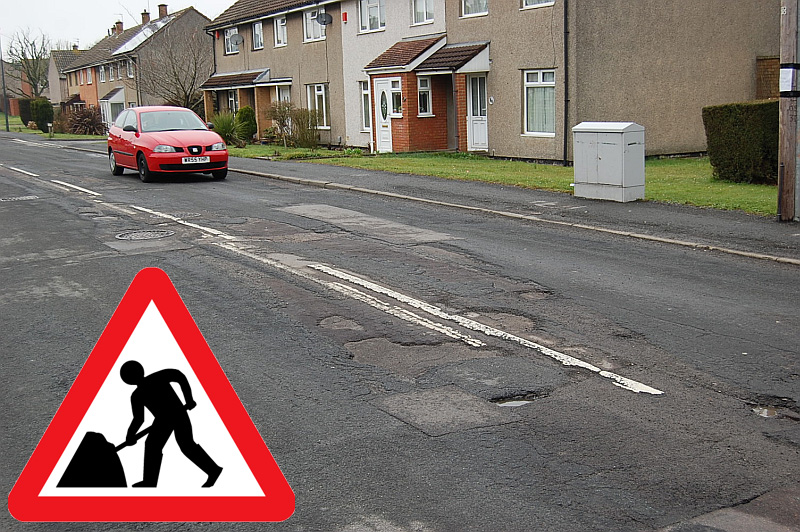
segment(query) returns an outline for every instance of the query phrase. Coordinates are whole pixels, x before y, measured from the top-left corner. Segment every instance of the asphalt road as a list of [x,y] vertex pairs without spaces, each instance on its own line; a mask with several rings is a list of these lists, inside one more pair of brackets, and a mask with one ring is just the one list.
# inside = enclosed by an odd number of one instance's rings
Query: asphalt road
[[[797,226],[737,215],[649,204],[609,205],[565,196],[301,164],[234,161],[235,168],[359,186],[542,218],[524,219],[342,189],[305,185],[234,172],[222,183],[200,176],[169,178],[145,185],[132,173],[112,178],[102,153],[59,148],[58,144],[0,133],[0,340],[5,380],[0,397],[2,435],[0,484],[6,497],[136,272],[153,265],[167,272],[297,496],[297,508],[290,520],[274,524],[136,524],[146,530],[448,531],[517,530],[725,530],[724,518],[770,530],[799,530],[800,368],[798,265],[626,236],[625,232],[700,242],[735,250],[797,259]],[[3,530],[125,530],[125,524],[18,523],[6,512],[0,519]],[[507,400],[525,400],[522,406],[500,406]],[[610,233],[575,226],[591,224]]]

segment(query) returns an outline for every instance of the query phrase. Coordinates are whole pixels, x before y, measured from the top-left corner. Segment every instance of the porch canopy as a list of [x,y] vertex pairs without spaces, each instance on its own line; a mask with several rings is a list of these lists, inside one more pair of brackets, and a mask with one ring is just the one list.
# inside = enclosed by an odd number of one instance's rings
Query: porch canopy
[[488,42],[476,43],[448,44],[436,51],[414,69],[419,75],[432,75],[443,74],[488,72],[490,68]]
[[206,91],[212,91],[274,86],[285,85],[291,85],[292,81],[292,77],[276,78],[271,78],[270,68],[259,70],[235,73],[217,74],[211,76],[200,88]]

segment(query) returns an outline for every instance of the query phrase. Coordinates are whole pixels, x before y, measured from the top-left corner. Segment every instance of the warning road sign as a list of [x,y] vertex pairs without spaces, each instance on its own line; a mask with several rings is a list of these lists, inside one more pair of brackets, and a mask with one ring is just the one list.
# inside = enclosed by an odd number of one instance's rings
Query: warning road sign
[[137,274],[9,495],[9,512],[20,521],[282,521],[294,512],[294,494],[167,275],[159,269],[149,268]]

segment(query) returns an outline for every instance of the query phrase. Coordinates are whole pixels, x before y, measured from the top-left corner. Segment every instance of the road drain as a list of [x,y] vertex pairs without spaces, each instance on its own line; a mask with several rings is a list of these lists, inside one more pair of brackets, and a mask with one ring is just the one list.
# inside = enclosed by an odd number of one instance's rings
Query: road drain
[[165,230],[137,230],[135,231],[128,231],[117,234],[114,238],[121,240],[146,240],[163,238],[171,236],[175,234],[175,231]]

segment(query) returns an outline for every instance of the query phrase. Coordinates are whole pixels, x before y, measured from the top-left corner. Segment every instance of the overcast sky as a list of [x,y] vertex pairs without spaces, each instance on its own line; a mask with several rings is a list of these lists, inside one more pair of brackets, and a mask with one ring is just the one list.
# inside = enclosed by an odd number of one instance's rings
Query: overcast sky
[[30,29],[33,35],[45,34],[54,43],[78,43],[81,49],[88,48],[107,35],[107,30],[118,20],[122,20],[126,29],[141,24],[141,14],[146,8],[154,20],[158,16],[158,4],[163,3],[167,4],[169,13],[192,6],[212,20],[233,4],[235,0],[28,0],[1,0],[3,5],[0,20],[0,34],[4,59],[12,36],[19,30]]

